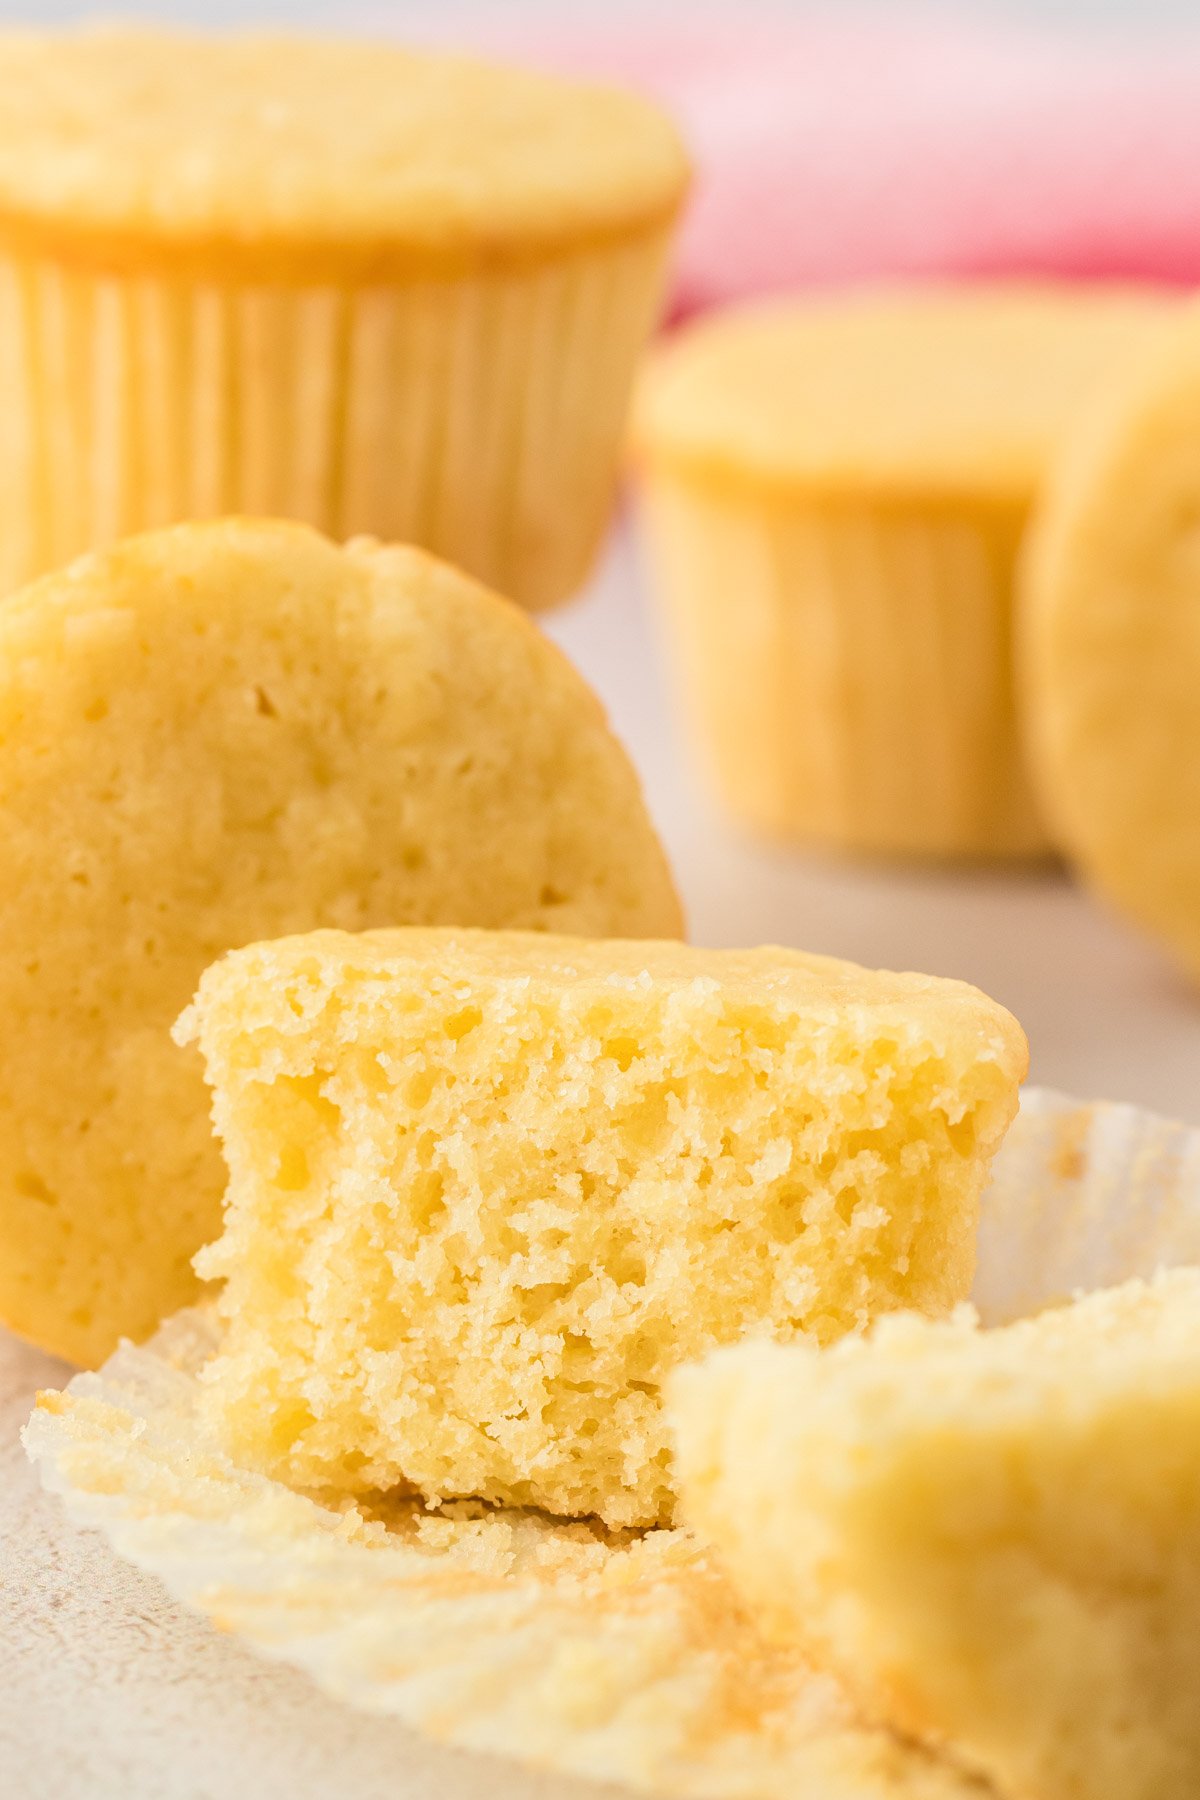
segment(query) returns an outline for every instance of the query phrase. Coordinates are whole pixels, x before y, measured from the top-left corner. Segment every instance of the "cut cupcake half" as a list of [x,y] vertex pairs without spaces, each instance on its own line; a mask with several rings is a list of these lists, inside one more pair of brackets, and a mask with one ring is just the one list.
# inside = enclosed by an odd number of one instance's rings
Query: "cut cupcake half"
[[212,1411],[238,1459],[297,1485],[355,1492],[406,1485],[433,1500],[462,1495],[641,1527],[671,1520],[675,1479],[660,1384],[677,1363],[749,1332],[827,1342],[898,1306],[944,1312],[965,1296],[973,1276],[979,1197],[993,1153],[1014,1113],[1026,1046],[1014,1020],[973,988],[919,976],[879,974],[787,950],[703,951],[665,943],[608,944],[529,934],[414,930],[309,936],[251,947],[209,969],[178,1035],[202,1047],[230,1176],[223,1235],[199,1260],[204,1275],[221,1280],[222,1348],[206,1375]]
[[1200,1269],[1182,1269],[1148,1282],[1134,1281],[996,1331],[978,1331],[969,1315],[938,1323],[907,1316],[884,1320],[871,1336],[817,1355],[800,1346],[741,1345],[677,1376],[672,1388],[684,1513],[717,1549],[744,1597],[775,1638],[802,1644],[838,1672],[872,1717],[947,1749],[966,1767],[991,1776],[1001,1792],[1041,1800],[1191,1800],[1200,1775]]

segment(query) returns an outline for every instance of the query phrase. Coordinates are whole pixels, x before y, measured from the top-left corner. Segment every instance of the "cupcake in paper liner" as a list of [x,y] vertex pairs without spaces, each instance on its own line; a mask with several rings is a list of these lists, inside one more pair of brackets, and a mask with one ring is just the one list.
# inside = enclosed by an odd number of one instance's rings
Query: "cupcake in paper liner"
[[1194,983],[1200,981],[1200,836],[1195,828],[1200,755],[1194,699],[1200,671],[1195,623],[1200,587],[1197,523],[1200,518],[1200,461],[1196,454],[1200,388],[1200,307],[1192,299],[1155,357],[1139,363],[1076,428],[1056,463],[1024,561],[1018,617],[1018,668],[1031,769],[1058,840],[1082,880],[1104,901],[1157,939]]
[[938,857],[1024,857],[1048,847],[1019,753],[1011,659],[1013,583],[1022,536],[1045,469],[1068,427],[1099,385],[1161,336],[1175,303],[1151,289],[987,286],[887,291],[732,310],[689,329],[653,359],[635,405],[635,456],[640,470],[652,571],[662,592],[690,729],[730,810],[762,833],[860,852]]
[[[392,1715],[460,1748],[494,1752],[564,1774],[607,1779],[646,1791],[734,1800],[971,1800],[985,1800],[991,1789],[885,1729],[861,1723],[840,1688],[793,1651],[768,1647],[742,1612],[714,1562],[683,1529],[618,1534],[525,1512],[499,1512],[461,1503],[433,1513],[408,1500],[365,1505],[296,1492],[232,1463],[199,1417],[197,1372],[215,1347],[212,1321],[195,1311],[179,1315],[144,1349],[125,1347],[98,1373],[78,1376],[63,1393],[44,1395],[24,1437],[30,1453],[77,1523],[102,1529],[121,1554],[161,1578],[171,1593],[270,1656],[304,1669],[327,1691],[367,1711]],[[997,1160],[985,1207],[976,1301],[989,1324],[1064,1298],[1079,1287],[1200,1260],[1200,1135],[1128,1107],[1081,1104],[1032,1090]]]
[[0,591],[124,533],[182,518],[233,512],[295,516],[340,537],[362,532],[428,547],[533,608],[559,601],[582,583],[605,525],[633,366],[657,313],[670,230],[686,185],[686,161],[671,125],[634,95],[456,59],[369,44],[266,35],[197,36],[130,27],[0,36]]

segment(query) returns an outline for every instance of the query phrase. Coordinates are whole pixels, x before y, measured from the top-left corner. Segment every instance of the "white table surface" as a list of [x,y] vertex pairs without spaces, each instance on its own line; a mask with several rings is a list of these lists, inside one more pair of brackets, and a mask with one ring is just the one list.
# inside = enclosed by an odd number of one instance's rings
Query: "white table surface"
[[[396,1725],[356,1715],[321,1698],[299,1674],[265,1664],[169,1603],[153,1583],[121,1565],[98,1539],[73,1533],[40,1491],[15,1439],[39,1386],[61,1384],[64,1367],[0,1334],[0,1797],[4,1800],[433,1800],[567,1800],[601,1793],[427,1747]],[[553,633],[595,682],[644,774],[649,798],[674,857],[696,942],[712,944],[790,943],[884,965],[968,977],[1011,1007],[1030,1033],[1034,1079],[1088,1097],[1128,1099],[1200,1124],[1200,1006],[1159,953],[1053,872],[921,872],[858,867],[757,848],[727,828],[695,786],[669,726],[660,660],[628,537],[621,533],[590,595],[550,623]]]

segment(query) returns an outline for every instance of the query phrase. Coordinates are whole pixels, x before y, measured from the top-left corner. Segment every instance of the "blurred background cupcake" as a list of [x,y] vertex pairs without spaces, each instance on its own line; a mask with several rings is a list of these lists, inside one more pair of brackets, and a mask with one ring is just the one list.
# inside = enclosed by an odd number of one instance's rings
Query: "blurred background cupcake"
[[650,104],[617,90],[380,45],[280,36],[207,37],[131,27],[53,34],[4,32],[0,44],[0,592],[118,535],[171,520],[237,512],[302,518],[338,537],[363,532],[426,545],[534,609],[559,601],[583,583],[605,528],[633,367],[658,311],[670,231],[686,187],[686,161],[673,128]]
[[1026,857],[1048,848],[1020,755],[1012,665],[1014,571],[1030,511],[1061,437],[1101,384],[1159,337],[1176,304],[1154,288],[978,285],[887,290],[726,310],[683,332],[652,361],[639,395],[634,435],[653,568],[664,598],[690,732],[731,812],[763,833],[855,851],[940,857]]

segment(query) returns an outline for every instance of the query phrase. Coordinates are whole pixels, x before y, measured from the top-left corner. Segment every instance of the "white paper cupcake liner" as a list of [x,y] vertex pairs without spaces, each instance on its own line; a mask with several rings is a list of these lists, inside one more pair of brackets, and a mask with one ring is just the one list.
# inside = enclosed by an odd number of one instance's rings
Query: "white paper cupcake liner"
[[1125,1104],[1084,1103],[1036,1087],[1023,1092],[1020,1112],[996,1161],[983,1209],[973,1300],[985,1325],[1000,1324],[1063,1302],[1078,1293],[1153,1274],[1159,1268],[1200,1263],[1200,1132]]
[[657,469],[651,462],[642,488],[647,542],[678,667],[680,703],[698,753],[730,811],[767,836],[889,856],[996,858],[1045,856],[1049,844],[1023,769],[1011,668],[1014,570],[1025,524],[1023,509],[982,503],[838,501],[754,491]]
[[174,272],[108,273],[0,251],[0,593],[123,535],[179,520],[233,513],[299,518],[340,540],[358,534],[423,545],[532,609],[550,606],[577,590],[592,565],[610,513],[626,407],[638,357],[655,321],[663,286],[670,229],[666,225],[508,268],[381,282],[261,282]]
[[[796,1654],[765,1646],[700,1546],[683,1530],[616,1536],[534,1515],[460,1506],[435,1516],[406,1501],[373,1515],[303,1496],[233,1464],[195,1418],[196,1373],[213,1346],[212,1328],[202,1312],[179,1315],[145,1348],[123,1347],[99,1373],[78,1375],[63,1394],[44,1396],[24,1435],[28,1451],[77,1524],[101,1529],[122,1556],[159,1577],[173,1595],[268,1655],[305,1669],[326,1691],[364,1710],[393,1715],[441,1740],[555,1770],[665,1794],[745,1800],[978,1800],[990,1790],[885,1731],[861,1726],[837,1686]],[[982,1227],[978,1305],[991,1324],[1065,1298],[1078,1289],[1200,1258],[1200,1134],[1125,1106],[1087,1105],[1031,1089],[997,1164]]]

